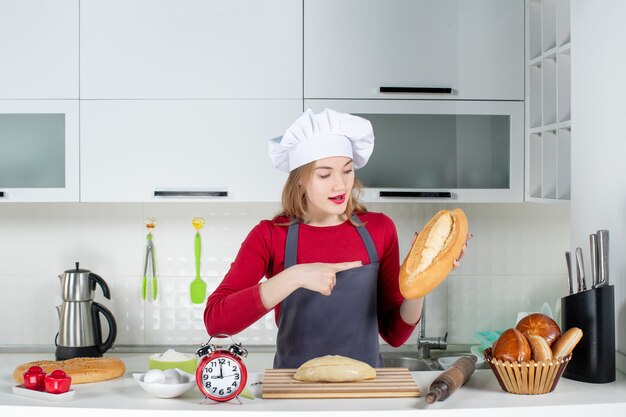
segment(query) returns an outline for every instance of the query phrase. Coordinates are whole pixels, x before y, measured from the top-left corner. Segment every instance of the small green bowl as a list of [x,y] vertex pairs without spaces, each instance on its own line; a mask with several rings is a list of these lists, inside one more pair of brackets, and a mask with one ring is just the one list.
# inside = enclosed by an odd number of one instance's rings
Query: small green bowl
[[161,369],[159,370],[175,369],[177,368],[182,370],[191,374],[195,374],[196,369],[197,365],[197,360],[198,359],[194,358],[189,360],[176,362],[162,361],[153,359],[149,359],[149,369]]

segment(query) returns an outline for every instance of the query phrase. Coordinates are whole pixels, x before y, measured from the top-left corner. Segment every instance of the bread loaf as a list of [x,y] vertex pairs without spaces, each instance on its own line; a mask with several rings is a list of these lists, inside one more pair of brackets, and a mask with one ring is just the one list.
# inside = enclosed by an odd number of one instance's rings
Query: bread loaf
[[23,374],[32,366],[40,366],[47,374],[56,369],[60,369],[66,372],[72,379],[72,384],[77,384],[95,382],[107,380],[122,376],[125,372],[125,365],[123,361],[119,359],[110,357],[84,357],[82,358],[75,358],[62,361],[43,360],[26,363],[16,367],[13,374],[13,379],[19,384],[23,383]]
[[550,347],[561,335],[561,331],[559,326],[553,319],[546,315],[539,313],[534,313],[526,316],[521,319],[516,326],[519,331],[526,336],[531,335],[537,335],[543,337]]
[[299,367],[292,378],[302,381],[317,382],[352,382],[376,378],[376,370],[366,363],[347,357],[336,355],[328,355],[312,359],[306,362]]
[[467,238],[468,228],[467,218],[462,210],[457,208],[453,210],[442,210],[430,219],[420,232],[414,242],[401,267],[399,277],[399,286],[402,296],[406,299],[415,299],[426,295],[441,283],[448,275],[452,269],[455,261],[460,255]]
[[512,328],[504,331],[496,341],[492,348],[492,356],[503,361],[516,362],[521,362],[531,360],[531,351],[530,346],[525,336],[518,330],[513,328]]
[[568,329],[559,339],[558,338],[552,347],[553,358],[557,358],[564,357],[570,354],[581,339],[583,335],[582,329],[575,327]]
[[525,335],[528,341],[531,349],[532,355],[532,359],[536,361],[546,361],[551,360],[553,356],[552,351],[546,340],[542,336],[536,335]]

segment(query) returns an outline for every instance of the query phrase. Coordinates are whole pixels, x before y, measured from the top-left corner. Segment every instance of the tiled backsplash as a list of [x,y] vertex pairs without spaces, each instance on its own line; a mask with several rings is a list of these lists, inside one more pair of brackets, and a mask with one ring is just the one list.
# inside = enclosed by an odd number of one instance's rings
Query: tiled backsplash
[[[201,273],[209,293],[218,285],[250,229],[262,219],[270,217],[279,210],[276,204],[193,203],[115,204],[51,204],[0,204],[0,346],[52,345],[58,329],[56,306],[61,302],[58,275],[79,261],[81,266],[103,276],[111,290],[111,300],[106,300],[98,289],[96,300],[109,308],[115,316],[118,327],[117,345],[197,345],[208,338],[202,320],[203,305],[190,304],[189,285],[194,277],[194,231],[190,220],[195,216],[202,216],[207,220],[202,232],[202,262]],[[513,326],[517,311],[537,311],[545,300],[554,310],[557,300],[567,291],[563,253],[569,246],[569,209],[564,206],[524,204],[466,204],[461,206],[467,213],[473,238],[459,270],[427,297],[426,328],[429,336],[441,336],[447,331],[451,343],[475,343],[473,332],[483,330]],[[394,220],[399,231],[401,257],[407,253],[413,235],[438,209],[453,207],[445,204],[406,204],[369,204],[369,210],[386,212]],[[158,221],[154,234],[160,288],[157,302],[142,302],[140,292],[146,242],[145,217],[154,217]],[[246,345],[273,345],[277,334],[272,312],[237,337]],[[418,330],[408,342],[415,343]]]

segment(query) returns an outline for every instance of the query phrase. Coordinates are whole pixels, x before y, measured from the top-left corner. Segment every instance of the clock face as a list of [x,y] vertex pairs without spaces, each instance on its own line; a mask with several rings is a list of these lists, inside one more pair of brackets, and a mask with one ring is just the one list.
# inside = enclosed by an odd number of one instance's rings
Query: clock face
[[246,371],[240,362],[232,357],[224,355],[212,356],[207,362],[203,361],[197,375],[197,381],[201,390],[207,397],[219,400],[226,400],[232,398],[240,393],[245,387],[247,376]]

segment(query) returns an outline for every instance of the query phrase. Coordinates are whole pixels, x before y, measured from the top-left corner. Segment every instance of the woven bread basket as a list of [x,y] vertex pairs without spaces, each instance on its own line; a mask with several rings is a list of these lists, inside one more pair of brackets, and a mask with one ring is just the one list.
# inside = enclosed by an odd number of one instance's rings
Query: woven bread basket
[[572,354],[551,360],[545,361],[512,362],[499,360],[492,357],[492,348],[487,348],[483,352],[486,361],[491,368],[503,390],[509,393],[527,395],[545,394],[553,391],[572,356]]

